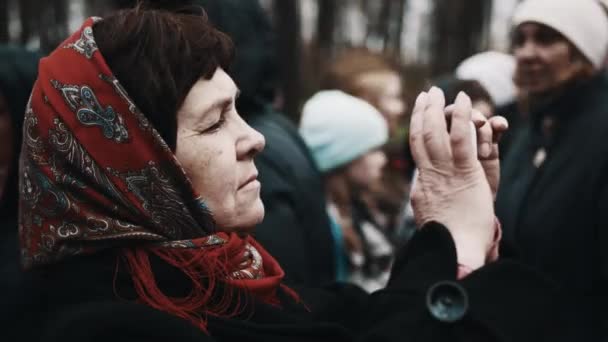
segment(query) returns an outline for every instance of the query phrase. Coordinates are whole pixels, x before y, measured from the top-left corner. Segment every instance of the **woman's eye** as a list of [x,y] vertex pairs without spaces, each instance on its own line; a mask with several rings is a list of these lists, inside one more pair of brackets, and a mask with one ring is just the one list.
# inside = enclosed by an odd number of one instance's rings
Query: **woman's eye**
[[226,117],[223,112],[222,114],[216,123],[211,126],[208,128],[200,132],[202,134],[211,134],[216,132],[223,126],[226,121]]
[[517,33],[513,33],[511,37],[511,43],[512,47],[519,47],[523,45],[524,41],[524,39],[523,35]]
[[558,41],[559,39],[559,35],[546,31],[542,31],[537,34],[536,39],[537,42],[542,45],[550,45]]

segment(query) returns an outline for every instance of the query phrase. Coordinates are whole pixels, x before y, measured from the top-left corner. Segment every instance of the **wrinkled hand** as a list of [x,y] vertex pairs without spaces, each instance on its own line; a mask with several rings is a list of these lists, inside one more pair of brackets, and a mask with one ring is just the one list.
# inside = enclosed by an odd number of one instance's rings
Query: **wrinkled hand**
[[[456,244],[459,262],[475,268],[484,264],[486,254],[492,244],[494,233],[494,224],[493,191],[488,180],[495,182],[494,187],[498,186],[498,169],[497,146],[490,144],[489,151],[481,145],[493,141],[491,123],[486,122],[477,129],[479,136],[476,142],[474,135],[473,112],[470,98],[463,93],[459,94],[451,112],[451,127],[448,133],[444,110],[445,100],[442,91],[434,87],[427,93],[421,93],[417,99],[410,123],[410,146],[419,171],[412,194],[412,204],[416,221],[419,227],[430,221],[440,222],[448,228]],[[480,146],[480,156],[486,165],[486,171],[478,158],[478,146]],[[497,158],[491,158],[495,152]],[[486,172],[490,175],[486,179]]]
[[[472,116],[472,120],[476,128],[477,150],[477,156],[480,161],[495,199],[498,190],[500,179],[499,149],[498,144],[502,136],[508,129],[508,121],[503,117],[499,116],[495,116],[488,119],[482,113],[477,110],[473,109]],[[449,123],[455,106],[452,104],[445,108],[445,113]]]

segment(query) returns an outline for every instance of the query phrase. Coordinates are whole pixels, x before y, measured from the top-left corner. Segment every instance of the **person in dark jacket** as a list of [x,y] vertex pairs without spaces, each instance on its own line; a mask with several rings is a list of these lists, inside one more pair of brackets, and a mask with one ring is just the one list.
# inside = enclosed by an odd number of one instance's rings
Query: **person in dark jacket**
[[529,122],[514,137],[509,154],[505,157],[500,190],[497,199],[497,214],[503,225],[505,246],[502,252],[511,254],[555,279],[563,291],[562,300],[569,308],[570,320],[575,326],[572,331],[576,340],[599,341],[608,337],[608,316],[604,309],[608,302],[608,234],[608,145],[605,140],[608,124],[608,79],[602,65],[608,48],[608,20],[597,1],[587,0],[573,2],[569,1],[529,0],[519,6],[514,15],[513,51],[517,64],[515,80],[520,92],[527,96]]
[[[17,235],[18,185],[18,163],[21,145],[22,127],[26,104],[37,74],[37,65],[39,58],[38,54],[13,46],[0,46],[0,53],[0,293],[5,294],[12,293],[18,283],[17,279],[20,275],[19,260],[19,247]],[[3,308],[9,306],[8,302],[12,300],[11,296],[3,295],[0,299]]]
[[261,197],[266,209],[264,219],[256,228],[255,236],[281,264],[286,273],[286,282],[312,286],[320,286],[336,280],[335,249],[329,219],[325,210],[326,204],[321,175],[308,148],[297,131],[297,127],[284,115],[275,111],[272,106],[277,88],[278,81],[275,39],[271,25],[258,0],[198,0],[207,12],[212,23],[231,37],[237,49],[235,61],[229,73],[241,90],[237,103],[237,108],[245,120],[266,138],[266,148],[255,158],[262,186]]
[[[540,273],[512,261],[486,262],[495,230],[492,190],[497,169],[481,166],[470,129],[472,111],[470,99],[462,94],[456,101],[449,134],[446,127],[443,95],[437,88],[419,96],[412,120],[412,149],[421,173],[414,197],[414,209],[422,229],[396,260],[388,287],[369,296],[357,288],[338,284],[324,289],[286,287],[280,265],[250,233],[264,215],[253,157],[264,147],[264,138],[243,121],[235,107],[237,87],[226,73],[233,51],[229,38],[208,24],[201,9],[172,3],[171,8],[142,5],[103,18],[91,18],[48,57],[41,59],[38,78],[26,110],[20,169],[20,227],[21,257],[28,274],[17,294],[23,305],[1,322],[19,333],[20,340],[47,341],[171,341],[404,341],[519,341],[558,340],[563,325],[559,319],[559,304],[549,283]],[[492,143],[494,128],[485,123],[477,132],[480,146]]]
[[0,215],[3,219],[11,216],[16,218],[17,202],[18,195],[17,190],[18,161],[22,131],[23,116],[30,92],[37,75],[37,65],[39,58],[37,54],[15,46],[0,46],[0,103],[0,136],[3,140],[0,144]]

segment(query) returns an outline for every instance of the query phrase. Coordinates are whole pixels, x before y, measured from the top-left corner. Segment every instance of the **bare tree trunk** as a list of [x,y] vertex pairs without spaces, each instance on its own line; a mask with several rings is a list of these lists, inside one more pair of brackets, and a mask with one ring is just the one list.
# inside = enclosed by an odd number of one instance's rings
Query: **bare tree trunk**
[[392,48],[395,55],[399,54],[401,50],[401,37],[403,33],[404,25],[404,19],[405,11],[407,3],[407,0],[399,0],[397,4],[395,12],[396,16],[395,20],[396,22],[395,26],[393,39],[391,43]]
[[50,7],[48,1],[40,4],[37,20],[38,25],[37,30],[39,35],[40,43],[40,50],[44,52],[49,52],[52,48],[50,47],[51,35],[52,27],[54,23],[54,19],[52,15],[52,10]]
[[283,111],[296,122],[299,117],[299,112],[301,89],[300,87],[302,78],[300,70],[301,43],[300,26],[300,18],[297,0],[275,0],[274,3],[276,25],[278,35],[277,39],[278,45],[279,69],[280,69],[282,92],[284,104]]
[[68,13],[69,9],[69,5],[68,0],[53,0],[53,9],[55,20],[55,24],[54,35],[53,40],[55,45],[59,43],[64,40],[68,36],[69,32],[69,26],[68,22],[69,18]]
[[362,9],[368,18],[367,39],[372,38],[380,42],[382,49],[386,52],[398,54],[400,49],[401,37],[403,30],[403,17],[405,9],[406,0],[385,0],[376,2],[362,1]]
[[492,21],[492,15],[494,3],[496,0],[487,1],[483,4],[482,13],[482,18],[484,18],[483,28],[481,36],[482,38],[480,41],[480,50],[484,50],[488,49],[491,44],[490,30],[490,26]]
[[454,69],[461,60],[481,50],[485,30],[487,30],[487,26],[488,18],[485,16],[488,11],[488,7],[491,6],[491,2],[486,0],[435,0],[435,8],[433,22],[431,56],[433,56],[432,67],[432,71],[434,75],[450,72]]
[[360,4],[361,9],[365,14],[367,18],[366,34],[365,39],[367,40],[371,37],[376,37],[380,30],[378,29],[379,25],[379,15],[377,7],[378,3],[377,0],[372,1],[364,0]]
[[9,11],[8,0],[0,0],[0,43],[4,43],[2,44],[8,43],[10,39],[9,34],[8,25],[9,25],[8,21],[9,17],[8,12]]
[[34,21],[38,24],[37,30],[40,40],[40,50],[44,52],[49,52],[56,48],[58,44],[66,38],[68,33],[68,5],[67,0],[55,0],[52,2],[36,2],[37,7],[34,7],[34,3],[32,3],[28,6],[30,11],[35,12],[29,14],[27,18],[38,18]]
[[98,16],[102,17],[106,14],[112,10],[119,8],[128,7],[132,4],[127,1],[119,1],[115,0],[111,1],[103,0],[85,0],[85,12],[87,17],[92,16]]
[[[33,5],[32,0],[20,0],[19,3],[19,18],[21,26],[21,31],[19,39],[20,43],[24,45],[27,43],[34,33],[35,29],[34,24],[38,19],[38,16],[33,9]],[[45,8],[45,4],[41,4],[41,8]],[[44,10],[40,10],[41,12]]]
[[389,43],[391,39],[391,12],[393,0],[384,0],[381,8],[378,23],[378,36],[382,38],[384,50],[387,50]]
[[[335,46],[335,38],[336,33],[335,29],[338,12],[338,5],[336,0],[318,0],[318,11],[316,37],[315,41],[310,48],[310,63],[312,67],[311,70],[323,70],[326,62],[332,58]],[[309,82],[316,84],[319,79],[310,79]],[[319,76],[319,73],[312,74],[311,72],[310,76]]]
[[317,21],[317,42],[320,49],[329,49],[333,45],[334,37],[334,28],[336,23],[337,11],[337,4],[335,0],[319,0],[318,3],[319,9],[319,13]]

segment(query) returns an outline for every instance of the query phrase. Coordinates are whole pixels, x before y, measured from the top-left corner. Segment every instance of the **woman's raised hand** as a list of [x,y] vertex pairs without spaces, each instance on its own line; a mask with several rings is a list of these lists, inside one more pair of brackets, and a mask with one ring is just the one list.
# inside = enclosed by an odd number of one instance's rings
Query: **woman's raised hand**
[[469,97],[463,93],[459,94],[453,107],[448,110],[451,115],[451,123],[449,132],[446,120],[445,101],[442,91],[434,87],[427,93],[421,93],[417,98],[410,125],[410,146],[419,172],[412,194],[412,204],[416,221],[419,226],[431,221],[436,221],[448,227],[457,246],[459,262],[475,269],[484,264],[487,252],[492,244],[494,236],[494,211],[493,204],[495,192],[498,186],[498,175],[499,169],[497,147],[494,136],[496,126],[504,132],[507,122],[497,119],[487,122],[475,115],[476,124],[473,123],[474,113]]
[[[499,149],[498,144],[502,136],[508,129],[508,122],[503,116],[494,116],[488,119],[479,111],[473,109],[472,116],[472,120],[476,128],[477,152],[477,156],[481,163],[494,196],[495,197],[498,190],[500,177]],[[455,105],[453,104],[446,107],[445,114],[449,121],[454,110]]]

